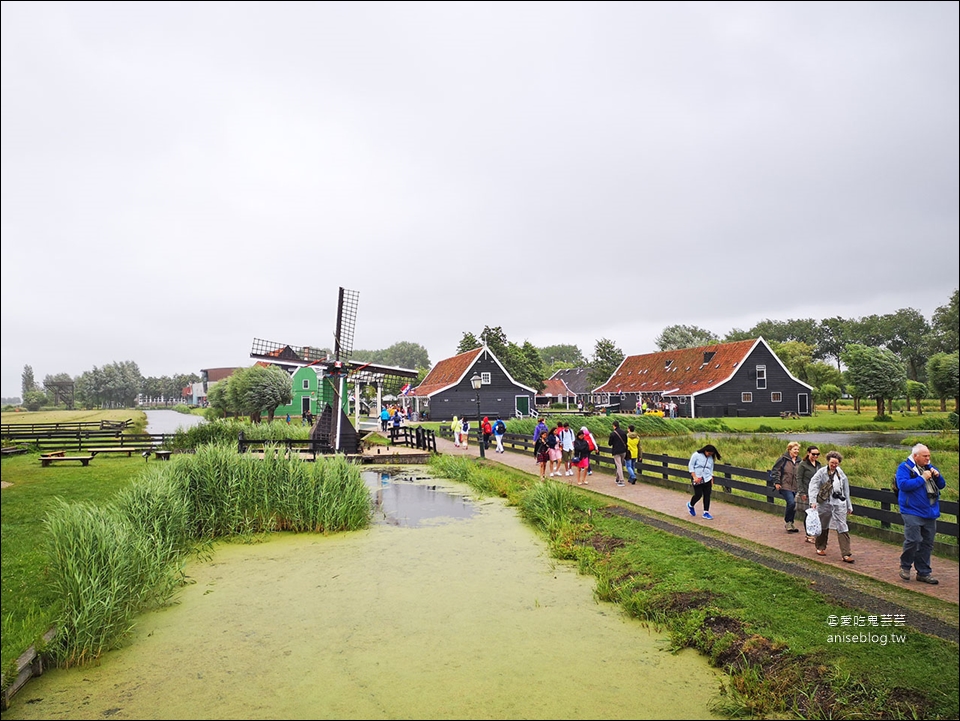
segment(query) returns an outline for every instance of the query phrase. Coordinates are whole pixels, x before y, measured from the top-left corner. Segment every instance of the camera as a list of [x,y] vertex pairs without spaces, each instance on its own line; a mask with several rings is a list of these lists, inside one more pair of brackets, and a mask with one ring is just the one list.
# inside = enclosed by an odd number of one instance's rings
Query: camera
[[834,491],[833,493],[832,491],[832,498],[842,501],[846,501],[846,497],[843,495],[838,491]]

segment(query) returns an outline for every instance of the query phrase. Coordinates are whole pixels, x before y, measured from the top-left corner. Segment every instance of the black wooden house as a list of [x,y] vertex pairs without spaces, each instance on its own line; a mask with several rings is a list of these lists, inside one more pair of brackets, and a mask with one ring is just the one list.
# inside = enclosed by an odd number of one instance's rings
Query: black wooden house
[[812,387],[794,377],[762,338],[750,340],[627,357],[605,383],[593,391],[611,402],[620,401],[622,408],[634,408],[638,399],[646,400],[649,405],[676,403],[678,417],[768,417],[788,414],[809,415],[812,409]]
[[[486,416],[492,420],[499,416],[505,419],[517,416],[528,417],[534,407],[535,389],[522,385],[513,379],[489,348],[484,346],[441,361],[436,364],[420,385],[407,395],[416,399],[419,407],[427,400],[430,420],[450,420],[455,416],[462,418],[477,419],[479,398],[479,418]],[[476,375],[480,380],[480,391],[473,390],[471,379]]]

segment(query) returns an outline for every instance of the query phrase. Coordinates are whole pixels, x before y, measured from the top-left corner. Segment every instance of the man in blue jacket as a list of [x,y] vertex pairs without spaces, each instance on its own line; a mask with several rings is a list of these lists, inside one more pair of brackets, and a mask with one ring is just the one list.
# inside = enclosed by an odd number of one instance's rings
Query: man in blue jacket
[[939,583],[932,575],[930,562],[936,531],[936,519],[940,516],[939,503],[940,492],[946,485],[938,469],[929,464],[931,459],[929,448],[922,444],[917,444],[912,448],[911,456],[898,466],[895,478],[901,515],[903,519],[904,537],[903,551],[900,560],[900,578],[909,581],[911,567],[916,567],[916,581],[935,585]]

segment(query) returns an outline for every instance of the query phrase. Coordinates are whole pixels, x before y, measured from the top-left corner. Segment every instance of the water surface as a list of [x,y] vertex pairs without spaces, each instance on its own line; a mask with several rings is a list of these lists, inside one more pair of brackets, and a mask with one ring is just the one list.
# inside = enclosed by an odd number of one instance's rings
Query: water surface
[[203,417],[190,414],[186,414],[171,410],[145,410],[147,421],[146,434],[172,434],[181,428],[188,429],[205,422]]
[[[280,534],[261,544],[219,544],[210,562],[191,561],[186,570],[192,584],[182,589],[178,605],[141,617],[127,647],[105,655],[99,667],[49,672],[29,683],[14,699],[5,719],[347,718],[351,719],[644,718],[702,719],[714,717],[707,708],[719,685],[719,675],[694,651],[669,654],[666,639],[621,614],[617,607],[593,599],[593,580],[550,558],[544,542],[500,499],[473,499],[464,486],[447,481],[365,473],[365,479],[381,497],[380,520],[367,530],[331,536]],[[403,496],[405,488],[422,499],[420,505]]]

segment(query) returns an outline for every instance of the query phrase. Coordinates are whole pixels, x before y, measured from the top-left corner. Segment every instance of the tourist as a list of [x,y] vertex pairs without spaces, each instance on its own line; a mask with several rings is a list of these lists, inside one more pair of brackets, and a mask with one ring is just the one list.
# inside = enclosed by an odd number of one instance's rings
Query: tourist
[[[801,502],[806,502],[808,498],[806,494],[810,481],[816,472],[821,468],[821,464],[819,460],[820,452],[818,446],[811,446],[807,448],[805,456],[796,469],[796,481],[798,492],[797,499]],[[806,535],[806,542],[811,543],[815,543],[816,539],[814,536]]]
[[816,554],[825,557],[830,529],[836,531],[842,560],[848,563],[854,563],[851,547],[847,516],[853,513],[852,503],[850,499],[849,482],[845,474],[840,467],[842,456],[838,451],[829,451],[826,455],[827,465],[819,469],[810,481],[808,492],[811,508],[816,509],[820,518],[822,530],[816,541]]
[[572,464],[576,469],[577,485],[584,485],[588,483],[587,476],[587,471],[589,467],[590,447],[586,437],[586,429],[582,428],[577,434],[574,443],[574,447],[572,460]]
[[545,480],[546,468],[550,460],[549,455],[549,448],[547,444],[547,431],[543,431],[535,442],[534,447],[534,451],[535,461],[540,465],[540,480]]
[[636,485],[637,473],[642,456],[642,451],[640,441],[640,435],[636,433],[634,425],[628,425],[626,467],[629,482]]
[[614,421],[612,425],[612,430],[608,439],[608,444],[611,448],[611,454],[614,460],[615,468],[615,481],[617,486],[624,486],[624,462],[627,452],[627,435],[620,429],[618,421]]
[[940,516],[939,500],[940,492],[945,486],[945,481],[937,468],[930,464],[931,458],[929,448],[921,443],[913,447],[910,457],[900,464],[896,473],[895,482],[904,531],[903,551],[900,558],[900,578],[909,581],[911,566],[916,569],[916,581],[934,585],[940,582],[932,576],[930,561],[936,530],[936,519]]
[[796,442],[789,442],[784,453],[777,461],[771,470],[770,476],[776,490],[784,498],[786,505],[784,516],[785,532],[790,533],[798,533],[799,529],[795,528],[796,496],[799,487],[797,481],[797,471],[800,463],[799,456],[800,444]]
[[688,469],[691,474],[694,493],[691,499],[687,504],[688,513],[692,516],[696,516],[695,504],[702,498],[703,502],[703,518],[709,520],[713,518],[709,511],[714,467],[716,460],[721,460],[720,454],[712,444],[707,444],[693,453],[689,459]]

